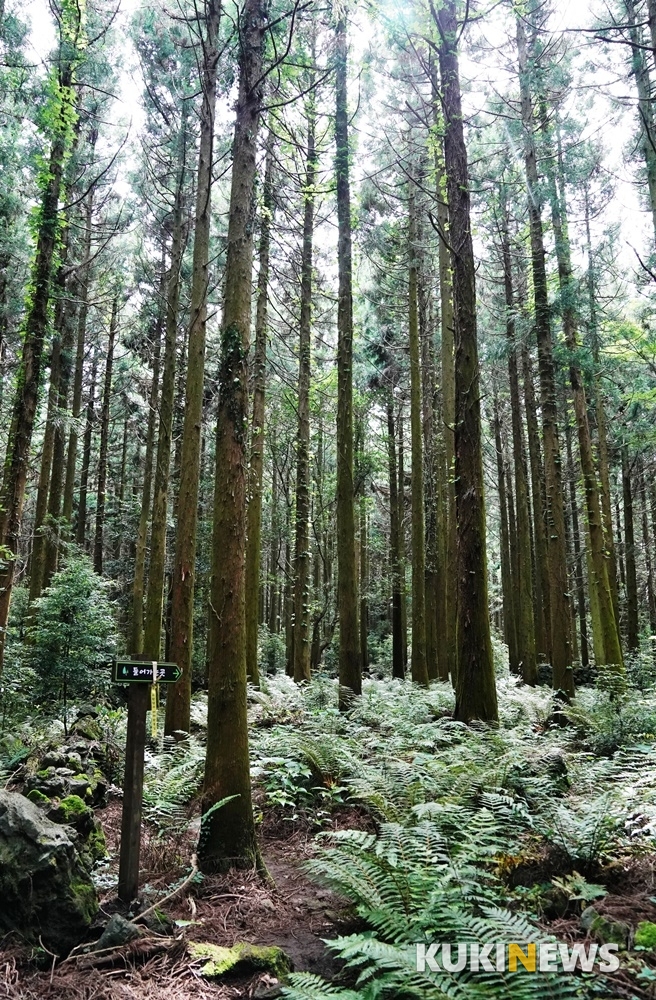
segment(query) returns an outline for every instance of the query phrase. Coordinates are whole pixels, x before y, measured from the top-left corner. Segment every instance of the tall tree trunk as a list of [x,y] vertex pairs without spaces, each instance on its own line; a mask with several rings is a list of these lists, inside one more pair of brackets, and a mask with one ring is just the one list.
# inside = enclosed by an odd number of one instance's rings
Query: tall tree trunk
[[583,567],[583,558],[584,554],[581,550],[577,500],[576,493],[576,481],[571,443],[571,434],[568,423],[566,425],[567,474],[569,482],[573,549],[574,553],[574,576],[576,584],[577,604],[579,620],[581,665],[586,668],[589,663],[585,593]]
[[500,552],[504,637],[509,653],[509,667],[512,674],[520,673],[517,630],[513,597],[513,576],[511,562],[508,505],[502,441],[501,420],[498,398],[495,390],[494,401],[494,427],[500,518]]
[[[270,132],[268,139],[263,194],[263,206],[260,225],[259,263],[255,328],[255,347],[253,361],[253,392],[247,522],[245,617],[246,621],[246,658],[248,679],[255,685],[259,685],[257,608],[260,589],[262,498],[265,432],[265,405],[269,266],[271,235],[275,206],[273,183],[273,136]],[[271,615],[278,616],[276,611],[270,614],[270,631],[276,631],[275,625],[271,625]],[[276,480],[274,467],[273,476]]]
[[[595,589],[595,601],[598,608],[601,631],[597,645],[604,653],[599,665],[614,665],[619,671],[623,671],[623,660],[609,580],[602,515],[588,417],[587,399],[581,374],[576,358],[579,350],[578,323],[575,308],[575,286],[573,278],[564,189],[559,190],[551,163],[553,157],[545,157],[558,266],[563,329],[570,357],[569,372],[578,436],[580,460],[584,486],[590,554],[591,574],[588,586]],[[541,105],[543,129],[547,138],[546,107]],[[563,186],[562,174],[559,180]],[[551,151],[547,142],[547,152]]]
[[404,455],[405,451],[404,409],[404,400],[402,396],[399,402],[398,421],[398,490],[397,494],[399,533],[399,554],[401,597],[401,633],[404,671],[408,666],[407,609],[406,560],[406,488]]
[[188,732],[190,723],[192,649],[193,639],[193,607],[196,570],[196,535],[197,531],[207,307],[209,280],[209,248],[215,107],[218,57],[218,35],[220,15],[220,0],[206,0],[204,11],[204,27],[202,75],[202,99],[196,193],[192,283],[187,351],[184,418],[180,459],[180,476],[177,503],[177,529],[171,595],[171,658],[181,669],[182,677],[167,693],[165,733]]
[[411,489],[412,589],[412,635],[411,674],[413,682],[428,686],[428,675],[426,655],[425,558],[424,488],[420,348],[419,338],[417,228],[414,182],[410,180],[409,211],[409,336],[411,435]]
[[498,715],[488,604],[485,513],[482,457],[479,368],[478,356],[475,271],[470,221],[470,201],[467,156],[464,138],[457,47],[456,0],[446,0],[437,15],[441,39],[439,59],[442,80],[445,124],[445,163],[447,179],[455,328],[455,459],[457,538],[457,603],[457,669],[455,719],[467,722],[472,719],[495,721]]
[[604,544],[607,557],[607,568],[615,619],[619,632],[619,601],[616,558],[612,524],[610,477],[610,466],[606,417],[600,372],[601,368],[594,267],[590,229],[590,215],[588,189],[586,184],[585,197],[586,243],[588,259],[587,277],[589,306],[589,337],[595,368],[594,382],[595,400],[595,413],[597,432],[597,458],[599,477],[601,508],[603,518]]
[[399,512],[395,429],[393,395],[390,391],[387,403],[387,422],[388,464],[390,503],[390,561],[392,592],[392,676],[401,679],[405,677],[405,668],[402,632],[403,628],[400,545],[401,526],[399,522]]
[[656,136],[652,100],[652,89],[648,62],[647,61],[642,28],[636,12],[634,0],[623,0],[626,11],[632,58],[632,72],[635,78],[638,96],[638,114],[641,137],[641,145],[646,167],[649,202],[654,229],[656,234]]
[[148,526],[151,508],[152,477],[156,435],[156,422],[158,406],[161,340],[165,314],[166,270],[166,250],[164,234],[162,234],[163,244],[159,288],[157,316],[154,332],[152,379],[150,389],[141,502],[135,550],[135,561],[132,594],[131,635],[130,649],[133,655],[140,655],[143,651],[143,622],[145,582],[145,566]]
[[47,519],[48,529],[46,536],[43,581],[44,588],[48,587],[57,569],[60,541],[62,533],[62,507],[66,458],[66,417],[69,400],[69,392],[72,369],[72,353],[76,330],[77,308],[75,297],[77,286],[73,285],[69,290],[63,311],[59,382],[55,420],[52,469],[48,497]]
[[571,642],[571,615],[568,596],[569,591],[561,465],[552,338],[539,188],[528,61],[528,50],[523,18],[517,15],[517,40],[526,172],[535,312],[535,324],[538,348],[543,433],[546,507],[546,527],[549,588],[551,659],[554,689],[567,699],[574,695]]
[[363,492],[359,504],[360,576],[359,594],[360,598],[359,616],[360,638],[360,649],[361,661],[363,670],[369,670],[369,653],[368,642],[369,620],[368,596],[369,576],[369,564],[367,514],[367,505],[366,496]]
[[624,514],[624,539],[626,582],[627,614],[627,645],[629,652],[633,654],[639,650],[639,627],[638,604],[633,504],[633,495],[631,479],[631,468],[629,460],[628,445],[623,445],[622,450],[622,475]]
[[54,447],[55,425],[55,414],[58,400],[61,363],[61,332],[56,329],[52,341],[50,365],[50,380],[45,428],[42,449],[34,518],[33,539],[30,563],[30,576],[29,599],[30,603],[40,597],[44,587],[46,542],[45,527]]
[[53,261],[60,228],[59,206],[66,156],[70,141],[75,95],[72,85],[81,29],[81,16],[78,9],[78,19],[72,24],[63,24],[71,18],[70,11],[62,20],[60,54],[57,85],[58,95],[58,111],[53,127],[53,137],[48,162],[47,176],[39,210],[37,244],[32,274],[31,295],[24,326],[24,334],[0,495],[0,654],[0,675],[3,667],[5,637],[16,563],[30,451],[38,399],[44,343],[47,331]]
[[144,654],[152,660],[160,659],[165,569],[168,503],[176,382],[176,358],[180,288],[180,272],[184,247],[183,221],[186,166],[186,113],[183,113],[180,134],[180,161],[173,216],[170,267],[167,284],[165,337],[161,388],[159,406],[159,422],[154,476],[150,547],[143,639]]
[[335,74],[336,102],[335,135],[336,149],[335,164],[338,223],[338,344],[337,359],[338,381],[337,430],[337,497],[336,502],[337,528],[339,647],[339,709],[348,709],[354,696],[361,694],[361,670],[359,645],[355,532],[353,448],[353,327],[351,219],[347,90],[347,16],[342,12],[335,27]]
[[83,455],[80,476],[80,486],[75,537],[77,544],[83,547],[86,545],[87,509],[88,486],[90,473],[93,430],[95,421],[95,396],[98,361],[98,350],[94,347],[85,422],[85,430],[83,442]]
[[106,360],[101,412],[100,429],[100,442],[98,464],[98,477],[94,542],[93,555],[94,569],[97,574],[102,575],[103,569],[105,513],[110,413],[111,394],[115,343],[118,326],[118,294],[115,294],[112,305]]
[[[86,336],[91,278],[91,260],[93,223],[94,185],[86,195],[85,212],[85,224],[83,240],[82,260],[79,278],[79,307],[77,329],[77,341],[71,412],[72,419],[69,435],[62,513],[63,523],[68,526],[65,530],[68,536],[72,525],[76,467],[79,436],[78,426],[82,410],[82,401]],[[90,140],[91,149],[95,149],[96,135],[95,129]]]
[[525,447],[520,396],[515,331],[515,307],[511,253],[506,218],[505,202],[502,238],[502,255],[506,309],[506,335],[509,349],[508,361],[515,484],[517,531],[517,576],[514,582],[517,607],[517,622],[518,656],[522,676],[525,683],[533,686],[537,680],[537,666],[535,632],[535,610],[533,601],[530,517]]
[[[444,634],[440,636],[441,660],[455,687],[457,664],[457,642],[456,633],[457,611],[457,587],[450,585],[457,561],[456,509],[455,492],[455,390],[453,284],[449,245],[449,217],[447,183],[442,142],[438,139],[435,145],[437,216],[439,232],[438,264],[439,270],[443,441],[446,465],[446,475],[442,523],[445,529],[443,543],[445,559],[444,586],[443,596],[445,624]],[[441,131],[440,101],[436,74],[433,78],[432,92],[436,126]]]
[[[307,103],[307,152],[304,191],[304,214],[301,265],[301,289],[299,345],[298,406],[294,582],[294,680],[298,682],[310,679],[310,631],[309,570],[310,551],[309,532],[310,500],[310,405],[313,260],[314,204],[315,199],[316,167],[315,133],[316,123],[315,96],[312,92]],[[314,45],[310,62],[314,63]],[[312,71],[309,79],[315,80]]]
[[443,638],[439,631],[440,626],[444,627],[444,609],[439,607],[444,598],[445,583],[441,558],[438,516],[440,512],[437,484],[437,451],[435,433],[436,414],[436,390],[434,333],[429,285],[430,278],[426,271],[426,257],[421,253],[418,280],[419,318],[422,364],[422,423],[424,454],[424,486],[426,542],[425,589],[426,624],[426,661],[429,680],[435,680],[444,675],[447,666],[439,661],[444,659]]
[[536,652],[543,655],[547,661],[551,662],[551,638],[548,566],[545,515],[545,500],[544,467],[542,461],[537,414],[537,406],[531,360],[527,346],[522,345],[522,366],[531,486],[534,547],[535,610],[534,619],[536,635]]
[[641,457],[638,469],[639,486],[642,514],[642,532],[647,580],[647,590],[651,643],[654,656],[656,653],[656,648],[654,648],[654,638],[656,634],[656,590],[653,571],[653,538],[650,538],[648,496],[645,481],[643,462]]
[[234,144],[221,342],[220,385],[217,425],[212,560],[207,747],[204,790],[204,809],[232,795],[233,799],[212,815],[201,834],[199,853],[204,871],[218,871],[230,867],[248,867],[258,860],[251,797],[246,688],[245,581],[246,516],[246,460],[248,413],[248,357],[250,334],[257,139],[263,96],[263,61],[267,11],[265,0],[245,0],[240,25],[239,88]]

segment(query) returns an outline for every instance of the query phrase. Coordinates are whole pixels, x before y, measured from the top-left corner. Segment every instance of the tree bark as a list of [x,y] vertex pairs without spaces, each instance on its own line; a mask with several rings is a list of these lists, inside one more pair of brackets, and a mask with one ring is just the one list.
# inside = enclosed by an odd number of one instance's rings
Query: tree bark
[[205,5],[202,74],[202,99],[199,155],[197,172],[192,282],[189,327],[187,342],[187,365],[184,415],[180,461],[180,476],[177,503],[177,530],[171,593],[171,658],[181,669],[182,677],[167,693],[165,733],[189,732],[190,719],[194,589],[196,572],[196,539],[197,529],[207,310],[207,298],[209,283],[209,248],[214,131],[220,10],[219,0],[208,0]]
[[248,740],[245,613],[246,463],[248,417],[248,356],[250,336],[257,138],[263,98],[263,64],[267,9],[265,0],[245,0],[240,22],[239,88],[234,141],[222,328],[216,447],[216,467],[213,524],[207,746],[203,802],[206,810],[229,795],[234,797],[206,822],[199,844],[199,854],[204,872],[216,872],[231,867],[250,867],[259,860],[252,810]]
[[[586,506],[588,536],[590,544],[590,562],[592,571],[588,586],[595,589],[594,597],[598,610],[598,618],[601,631],[597,645],[604,655],[597,665],[614,665],[621,673],[624,668],[618,628],[616,622],[608,571],[602,515],[588,417],[588,409],[585,388],[576,359],[579,348],[578,321],[575,309],[575,288],[573,279],[564,189],[559,192],[550,157],[545,158],[558,267],[563,329],[569,354],[569,372],[578,436],[579,450]],[[546,136],[546,108],[542,106],[541,115]]]
[[414,182],[410,180],[409,211],[409,340],[411,435],[411,475],[412,615],[412,634],[411,675],[414,682],[428,687],[428,674],[426,656],[425,558],[424,487],[420,349],[419,336],[418,293],[417,227]]
[[131,636],[130,649],[133,655],[143,654],[143,623],[145,580],[145,566],[148,526],[151,509],[152,477],[156,435],[156,422],[158,405],[161,341],[165,312],[166,272],[165,243],[163,247],[160,275],[157,317],[154,330],[152,380],[150,388],[143,477],[140,512],[135,551],[135,563],[132,593]]
[[517,628],[513,595],[514,584],[511,562],[508,505],[502,441],[501,420],[498,398],[495,391],[493,420],[494,428],[498,487],[500,519],[500,552],[504,637],[508,647],[510,672],[516,675],[520,673]]
[[83,443],[83,455],[80,476],[80,486],[75,537],[77,544],[84,548],[86,544],[87,501],[91,459],[92,439],[95,420],[95,396],[98,360],[98,351],[94,346],[90,379],[89,392],[86,409],[85,428]]
[[3,667],[5,637],[17,556],[30,450],[38,400],[44,342],[47,331],[53,261],[60,227],[59,202],[74,110],[75,94],[72,87],[77,56],[77,47],[82,27],[80,15],[72,25],[62,26],[57,87],[58,93],[58,110],[48,162],[47,177],[40,205],[36,251],[32,274],[32,289],[25,322],[25,329],[5,459],[0,504],[0,675]]
[[145,655],[152,660],[160,659],[163,605],[163,595],[166,561],[166,542],[168,503],[176,382],[176,360],[180,290],[180,272],[184,247],[183,221],[186,166],[186,113],[183,113],[180,134],[180,157],[173,215],[170,266],[167,285],[164,353],[159,408],[159,420],[154,474],[149,566],[144,621],[143,647]]
[[530,84],[528,49],[523,19],[517,16],[517,40],[526,172],[535,312],[535,322],[538,350],[544,450],[547,555],[550,617],[550,639],[553,688],[568,699],[574,695],[571,641],[571,615],[568,596],[569,592],[561,464],[552,339],[545,256]]
[[576,493],[576,481],[571,443],[571,435],[568,424],[566,426],[567,473],[569,481],[572,536],[574,555],[574,578],[576,583],[577,603],[579,621],[581,666],[587,667],[589,663],[586,608],[583,567],[583,558],[584,554],[581,550],[577,500]]
[[641,145],[646,167],[649,202],[655,234],[656,234],[656,150],[655,146],[656,136],[652,100],[652,89],[649,68],[646,58],[642,28],[637,17],[634,0],[624,0],[627,18],[632,57],[631,70],[636,82],[638,97],[638,114],[640,131],[642,138]]
[[110,412],[114,351],[118,326],[118,294],[115,294],[112,305],[105,369],[100,425],[100,437],[95,529],[93,555],[94,569],[97,574],[102,575],[103,569],[105,512]]
[[341,710],[346,710],[352,703],[353,697],[361,694],[361,669],[359,643],[355,533],[353,448],[353,326],[351,220],[347,91],[347,43],[346,14],[341,14],[335,27],[335,58],[336,102],[335,135],[336,149],[335,164],[338,223],[338,342],[337,359],[338,381],[337,432],[337,496],[336,500],[337,530],[339,649],[339,702]]
[[400,545],[400,532],[397,475],[396,444],[393,397],[391,391],[387,403],[387,427],[388,465],[390,503],[390,560],[392,591],[392,676],[401,679],[405,677],[405,668],[402,632],[403,628]]
[[[304,214],[301,265],[301,293],[299,339],[298,411],[294,577],[294,679],[297,683],[310,679],[310,627],[309,572],[310,552],[309,529],[310,505],[310,403],[313,270],[313,244],[316,165],[315,133],[316,123],[315,97],[312,92],[307,104],[307,148],[304,193]],[[314,63],[314,44],[311,60]],[[309,77],[314,80],[313,71]]]
[[[78,428],[82,409],[82,401],[86,336],[91,278],[91,250],[93,226],[93,210],[95,186],[92,186],[86,198],[82,260],[79,278],[79,307],[77,329],[77,341],[71,413],[72,418],[68,446],[62,513],[63,523],[68,526],[65,533],[70,534],[73,517],[73,508],[79,432]],[[96,133],[94,130],[90,141],[91,149],[95,149]]]
[[[259,261],[255,331],[255,347],[253,361],[253,391],[247,525],[245,618],[246,616],[246,658],[248,679],[255,685],[259,685],[258,644],[258,621],[257,611],[260,587],[262,496],[265,432],[265,409],[268,295],[271,231],[275,208],[273,181],[273,134],[268,137],[260,230]],[[276,631],[275,624],[271,624],[271,616],[277,617],[277,609],[270,614],[270,631]],[[275,496],[276,482],[272,489]]]
[[635,551],[635,539],[633,505],[633,496],[628,446],[624,445],[622,449],[622,474],[624,517],[624,542],[626,585],[627,623],[627,648],[632,655],[639,651],[639,623],[637,581]]
[[466,722],[475,719],[495,721],[498,715],[488,604],[485,513],[482,456],[479,370],[477,336],[475,271],[470,221],[470,201],[467,157],[464,137],[457,50],[456,0],[447,0],[437,15],[441,40],[439,57],[443,91],[445,126],[445,162],[447,182],[455,328],[455,451],[458,613],[457,618],[457,665],[455,719]]
[[502,256],[506,310],[506,334],[509,351],[508,362],[515,485],[517,532],[517,574],[513,586],[516,595],[518,654],[519,664],[524,682],[533,686],[537,680],[537,666],[535,632],[535,610],[533,600],[530,517],[525,446],[520,397],[515,330],[515,307],[511,253],[505,202],[502,238]]

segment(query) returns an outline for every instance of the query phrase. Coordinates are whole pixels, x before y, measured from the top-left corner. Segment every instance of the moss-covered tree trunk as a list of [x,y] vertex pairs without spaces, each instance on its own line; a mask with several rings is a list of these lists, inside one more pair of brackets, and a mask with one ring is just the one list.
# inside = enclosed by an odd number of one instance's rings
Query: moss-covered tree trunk
[[39,211],[35,258],[32,273],[30,296],[25,318],[24,331],[0,494],[0,674],[3,666],[5,636],[17,557],[30,451],[38,401],[44,345],[47,332],[53,263],[60,229],[59,204],[66,158],[69,149],[75,112],[75,91],[72,87],[82,25],[80,7],[76,12],[67,11],[60,24],[60,48],[54,105],[55,117],[50,150]]
[[517,38],[525,166],[527,184],[536,334],[538,351],[544,454],[548,580],[549,593],[551,661],[554,689],[567,698],[574,695],[572,664],[571,621],[561,463],[553,351],[544,241],[541,214],[541,201],[536,154],[528,47],[523,17],[517,14]]
[[240,19],[239,89],[234,142],[221,340],[220,386],[217,425],[209,647],[208,727],[203,803],[206,810],[229,795],[234,798],[208,819],[200,833],[199,854],[203,870],[210,872],[232,867],[251,867],[258,857],[251,798],[246,689],[245,578],[248,399],[248,357],[250,335],[257,140],[263,93],[263,56],[267,9],[266,0],[246,0]]
[[214,131],[220,10],[220,0],[207,0],[204,8],[201,82],[203,95],[201,110],[199,154],[197,172],[192,281],[188,337],[184,416],[180,457],[180,475],[177,502],[177,530],[171,589],[171,637],[170,656],[183,672],[180,679],[167,693],[165,733],[188,732],[190,721],[194,589],[196,572],[196,544],[202,425],[208,287],[209,283],[209,249]]
[[316,170],[315,130],[316,126],[315,96],[312,91],[307,102],[307,142],[305,182],[303,191],[304,211],[301,262],[298,397],[297,405],[298,421],[297,437],[294,575],[294,678],[297,683],[310,679],[310,546],[309,529],[310,507],[310,403],[314,217]]
[[93,558],[95,572],[102,576],[104,553],[104,537],[108,459],[108,453],[114,353],[118,328],[118,294],[115,293],[112,304],[106,357],[100,420],[100,439],[98,461],[98,471]]
[[449,213],[449,233],[453,279],[455,351],[455,459],[457,538],[458,543],[457,558],[457,662],[455,718],[461,721],[476,719],[495,721],[498,715],[488,604],[485,513],[482,456],[479,365],[478,357],[475,271],[470,218],[470,200],[467,158],[464,136],[457,49],[456,0],[447,0],[437,14],[440,37],[440,58],[445,126],[445,160]]
[[347,85],[347,22],[345,13],[340,13],[335,28],[335,85],[336,101],[335,134],[336,149],[335,164],[338,223],[338,342],[337,359],[338,381],[337,424],[337,495],[336,499],[338,580],[337,595],[339,630],[339,703],[342,710],[348,709],[354,696],[361,694],[361,669],[359,644],[354,497],[353,417],[353,314],[352,291],[351,203],[350,196]]
[[[271,232],[275,207],[273,180],[273,135],[269,133],[263,192],[263,201],[260,224],[259,261],[255,331],[255,345],[252,369],[253,390],[247,520],[246,579],[245,615],[246,619],[246,659],[248,680],[259,686],[258,641],[258,608],[260,591],[262,502],[265,434],[265,410],[268,296]],[[271,631],[277,631],[271,620],[277,616],[277,610],[270,610],[269,625]],[[274,468],[273,473],[275,495],[277,484]],[[274,582],[272,592],[277,589]]]

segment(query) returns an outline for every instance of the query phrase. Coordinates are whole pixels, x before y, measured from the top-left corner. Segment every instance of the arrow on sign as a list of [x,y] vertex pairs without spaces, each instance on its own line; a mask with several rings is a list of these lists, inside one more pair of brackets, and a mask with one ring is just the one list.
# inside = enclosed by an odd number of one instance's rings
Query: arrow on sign
[[[113,682],[118,684],[133,683],[153,683],[153,669],[152,662],[140,660],[134,660],[116,659],[113,666]],[[180,668],[176,663],[162,662],[158,661],[156,665],[156,679],[158,683],[176,683],[183,674]]]

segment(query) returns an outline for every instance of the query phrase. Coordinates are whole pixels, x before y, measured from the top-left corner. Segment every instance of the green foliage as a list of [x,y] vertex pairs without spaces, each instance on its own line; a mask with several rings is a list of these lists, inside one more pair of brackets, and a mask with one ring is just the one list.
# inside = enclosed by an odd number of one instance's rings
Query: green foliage
[[64,567],[54,577],[44,596],[35,602],[29,614],[35,618],[27,627],[26,642],[26,662],[34,672],[37,695],[51,705],[61,699],[64,703],[78,696],[88,700],[104,690],[109,678],[102,666],[115,652],[117,641],[116,627],[108,594],[108,584],[96,575],[87,557],[75,555],[69,557]]
[[179,833],[187,829],[190,819],[189,802],[201,790],[206,748],[196,737],[189,736],[183,740],[177,741],[170,737],[164,737],[158,751],[148,749],[145,756],[143,801],[144,805],[144,818],[154,824],[161,836]]

